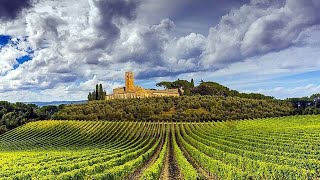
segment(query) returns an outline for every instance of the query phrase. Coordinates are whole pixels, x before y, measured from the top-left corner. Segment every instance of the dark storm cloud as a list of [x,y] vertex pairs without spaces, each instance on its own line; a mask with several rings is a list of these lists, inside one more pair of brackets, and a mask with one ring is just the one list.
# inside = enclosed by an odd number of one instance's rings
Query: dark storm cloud
[[[122,20],[120,19],[130,20],[128,21],[133,20],[135,19],[137,14],[136,10],[140,3],[140,1],[138,0],[129,0],[131,1],[123,0],[95,0],[94,2],[95,6],[99,9],[100,17],[100,21],[96,24],[96,28],[97,28],[100,34],[107,43],[111,43],[115,41],[119,36],[120,35],[119,22],[115,22]],[[97,46],[105,46],[105,43],[98,43]]]
[[31,7],[31,0],[0,0],[0,19],[7,20],[15,19],[24,8],[28,8]]

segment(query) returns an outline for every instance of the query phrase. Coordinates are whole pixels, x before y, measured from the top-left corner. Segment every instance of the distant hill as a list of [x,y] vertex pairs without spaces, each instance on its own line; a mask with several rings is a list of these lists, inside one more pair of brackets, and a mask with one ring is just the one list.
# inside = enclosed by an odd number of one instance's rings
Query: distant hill
[[29,104],[34,104],[40,107],[52,105],[57,106],[63,104],[80,104],[85,103],[88,101],[86,100],[81,100],[79,101],[59,101],[43,102],[24,102],[22,103]]

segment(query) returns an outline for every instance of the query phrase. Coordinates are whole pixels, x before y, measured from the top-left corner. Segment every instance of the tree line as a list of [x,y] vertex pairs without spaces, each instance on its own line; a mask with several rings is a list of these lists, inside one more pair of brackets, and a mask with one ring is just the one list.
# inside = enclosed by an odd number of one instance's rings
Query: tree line
[[293,98],[289,98],[285,100],[289,102],[293,105],[294,109],[294,114],[297,115],[303,115],[320,114],[320,93],[316,94],[314,94],[309,97]]
[[34,104],[26,104],[18,102],[16,103],[12,103],[4,101],[0,101],[0,134],[24,124],[31,121],[41,120],[52,119],[54,114],[55,113],[60,109],[64,106],[49,106],[39,107]]
[[252,99],[275,99],[274,97],[261,94],[257,93],[241,93],[235,90],[232,90],[218,83],[209,81],[205,82],[200,80],[200,84],[197,86],[194,85],[194,81],[192,78],[190,82],[186,80],[182,80],[178,79],[178,80],[172,82],[166,81],[160,82],[155,85],[167,89],[181,88],[183,91],[182,95],[192,96],[193,95],[210,95],[215,96],[234,97],[238,97]]

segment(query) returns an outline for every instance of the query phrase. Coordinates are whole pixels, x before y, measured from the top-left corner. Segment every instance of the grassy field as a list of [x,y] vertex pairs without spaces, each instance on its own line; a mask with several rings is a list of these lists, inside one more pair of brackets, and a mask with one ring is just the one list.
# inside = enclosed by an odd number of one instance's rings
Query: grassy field
[[317,179],[320,175],[320,116],[294,116],[290,117],[250,120],[217,122],[205,123],[164,123],[130,122],[82,121],[45,121],[33,122],[6,133],[0,136],[0,179],[160,179],[284,179]]

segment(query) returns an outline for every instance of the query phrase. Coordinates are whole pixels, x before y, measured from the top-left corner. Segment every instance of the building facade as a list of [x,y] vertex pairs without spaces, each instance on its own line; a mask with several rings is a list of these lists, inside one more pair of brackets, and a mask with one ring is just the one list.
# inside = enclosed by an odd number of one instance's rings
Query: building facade
[[179,91],[179,89],[173,89],[157,90],[153,90],[145,89],[139,86],[135,86],[134,83],[134,73],[132,72],[126,72],[125,75],[125,87],[121,87],[113,89],[113,94],[106,95],[106,100],[117,99],[139,98],[152,97],[172,96],[176,97],[180,96]]

